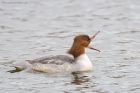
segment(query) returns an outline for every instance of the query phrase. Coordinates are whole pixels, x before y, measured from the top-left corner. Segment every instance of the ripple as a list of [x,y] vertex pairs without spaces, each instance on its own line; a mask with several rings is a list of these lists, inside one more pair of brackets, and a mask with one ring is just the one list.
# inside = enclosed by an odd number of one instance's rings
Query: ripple
[[126,77],[126,75],[118,75],[116,76],[111,76],[111,78],[119,79],[122,78]]
[[140,31],[136,30],[132,30],[130,31],[125,31],[117,33],[115,34],[121,34],[122,35],[127,34],[131,34],[140,33]]
[[140,87],[136,87],[138,88],[133,88],[128,91],[137,91],[138,90],[139,92],[140,88]]
[[20,21],[24,22],[27,22],[29,20],[26,18],[15,17],[11,19]]
[[4,11],[4,9],[0,8],[0,11]]
[[0,3],[7,4],[28,4],[28,2],[24,1],[3,1]]
[[140,57],[125,57],[122,59],[127,60],[135,60],[140,58]]
[[0,29],[4,29],[3,30],[7,29],[11,29],[11,27],[3,25],[0,25]]
[[67,31],[56,31],[58,32],[54,32],[48,33],[49,34],[45,37],[56,38],[65,38],[73,36],[74,35],[72,35]]
[[131,43],[133,41],[119,41],[116,43],[123,43],[121,44]]
[[51,32],[47,34],[49,35],[56,35],[60,34],[67,33],[66,31],[60,31],[56,32]]

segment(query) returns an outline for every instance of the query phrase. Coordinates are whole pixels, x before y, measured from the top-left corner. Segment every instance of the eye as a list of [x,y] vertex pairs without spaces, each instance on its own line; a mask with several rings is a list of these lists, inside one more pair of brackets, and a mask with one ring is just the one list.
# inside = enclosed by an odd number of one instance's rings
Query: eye
[[88,36],[87,39],[88,41],[92,41],[91,40]]
[[89,41],[90,43],[91,39],[88,37],[90,36],[85,36],[84,40]]

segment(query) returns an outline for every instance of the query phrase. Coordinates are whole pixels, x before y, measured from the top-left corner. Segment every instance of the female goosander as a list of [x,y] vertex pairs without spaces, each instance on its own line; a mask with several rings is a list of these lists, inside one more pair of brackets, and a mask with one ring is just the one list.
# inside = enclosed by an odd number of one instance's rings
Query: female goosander
[[45,57],[33,60],[27,60],[24,62],[15,65],[16,70],[12,70],[11,72],[23,70],[24,69],[36,71],[52,73],[57,72],[67,72],[84,71],[88,71],[92,70],[92,64],[88,57],[85,53],[85,48],[89,48],[100,52],[101,51],[90,46],[89,45],[90,43],[95,37],[99,32],[96,33],[96,34],[91,37],[90,37],[87,35],[80,35],[75,37],[74,40],[73,44],[69,51],[67,52],[73,56],[73,57],[68,56],[64,55],[60,55],[48,57]]

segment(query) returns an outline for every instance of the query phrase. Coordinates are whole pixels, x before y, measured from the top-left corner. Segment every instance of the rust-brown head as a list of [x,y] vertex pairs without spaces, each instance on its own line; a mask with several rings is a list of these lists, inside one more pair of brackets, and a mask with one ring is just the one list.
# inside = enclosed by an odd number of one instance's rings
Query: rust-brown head
[[74,58],[79,57],[77,56],[81,56],[80,55],[85,53],[85,48],[89,48],[100,52],[101,51],[90,46],[89,45],[90,43],[95,37],[99,32],[96,33],[96,34],[91,37],[90,37],[87,35],[80,35],[75,37],[74,40],[73,44],[69,51],[67,52],[70,54],[74,56]]

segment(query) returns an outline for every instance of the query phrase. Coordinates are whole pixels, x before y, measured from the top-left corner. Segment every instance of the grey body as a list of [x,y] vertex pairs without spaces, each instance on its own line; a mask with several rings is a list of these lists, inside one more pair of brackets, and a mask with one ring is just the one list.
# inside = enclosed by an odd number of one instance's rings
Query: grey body
[[30,60],[27,61],[31,64],[35,64],[39,63],[44,64],[54,64],[61,65],[65,63],[65,62],[72,63],[74,62],[74,59],[72,57],[65,55],[58,55],[54,56],[44,57],[38,59]]

